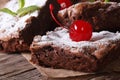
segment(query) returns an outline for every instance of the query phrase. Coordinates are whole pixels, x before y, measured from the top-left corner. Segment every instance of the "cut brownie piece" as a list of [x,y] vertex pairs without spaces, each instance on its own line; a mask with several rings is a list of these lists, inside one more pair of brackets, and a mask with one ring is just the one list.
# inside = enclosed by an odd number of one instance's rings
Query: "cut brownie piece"
[[[58,26],[55,22],[51,16],[49,9],[49,4],[53,4],[54,7],[54,11],[53,12],[55,17],[56,17],[59,10],[60,10],[60,6],[57,1],[58,0],[35,0],[31,1],[29,0],[25,0],[26,5],[24,6],[26,7],[32,5],[36,5],[41,7],[40,11],[37,11],[31,14],[29,14],[23,17],[14,17],[9,15],[5,13],[0,13],[0,35],[1,33],[0,38],[0,50],[2,50],[8,52],[13,52],[28,51],[29,49],[29,47],[32,42],[34,36],[40,34],[38,35],[42,35],[46,34],[46,32],[50,30],[54,30],[56,26],[57,27]],[[12,11],[16,11],[18,8],[18,1],[16,0],[10,0],[6,6],[4,7],[6,7],[12,10]],[[71,2],[76,3],[80,1],[78,0],[74,1]]]
[[58,28],[54,31],[48,32],[47,35],[41,36],[37,36],[35,37],[33,42],[31,46],[31,53],[32,51],[31,61],[35,64],[41,65],[41,66],[54,68],[61,69],[66,69],[78,71],[90,72],[94,72],[99,71],[106,66],[111,63],[111,62],[116,60],[120,55],[120,33],[113,33],[108,31],[94,32],[93,31],[93,35],[90,41],[87,41],[75,42],[70,39],[69,36],[68,30],[62,28]]
[[[32,29],[32,27],[36,27],[36,23],[37,25],[38,23],[36,16],[37,18],[39,11],[36,11],[30,14],[28,14],[22,17],[17,17],[17,16],[15,17],[11,15],[4,13],[0,12],[0,48],[2,51],[9,52],[27,51],[29,50],[29,46],[32,41],[33,34],[30,34],[33,32],[31,29],[31,31],[29,35],[24,34],[26,37],[26,38],[22,38],[24,37],[20,35],[24,33],[22,32],[25,30],[26,32],[26,27],[30,27]],[[7,8],[8,8],[13,11],[17,11],[18,7],[18,1],[16,0],[11,0],[4,6]],[[41,7],[45,4],[45,1],[41,1],[35,0],[33,1],[25,0],[25,7],[32,5],[42,6]],[[29,39],[29,37],[29,36],[31,36],[30,38],[31,38],[28,42],[24,40],[27,38]],[[36,20],[37,22],[35,22]]]
[[98,1],[94,2],[84,2],[78,3],[66,9],[62,10],[58,12],[58,17],[60,22],[67,27],[68,27],[76,20],[83,20],[87,21],[92,24],[93,28],[93,31],[99,31],[106,30],[114,32],[119,31],[120,31],[120,3],[114,2],[101,2]]
[[[59,9],[59,5],[58,4],[56,1],[57,0],[35,0],[31,1],[29,0],[25,0],[25,7],[31,6],[32,5],[36,5],[41,7],[40,11],[36,11],[32,13],[26,15],[22,17],[17,17],[19,16],[14,17],[8,14],[0,12],[0,50],[7,52],[15,52],[28,51],[29,49],[29,47],[32,42],[34,36],[40,34],[38,35],[42,35],[46,33],[46,31],[50,30],[54,30],[54,29],[57,25],[51,17],[49,9],[49,4],[51,3],[55,6],[54,13],[56,15]],[[13,11],[17,11],[18,7],[18,1],[16,0],[10,0],[6,5],[5,7],[8,8]],[[53,27],[49,26],[52,25]]]

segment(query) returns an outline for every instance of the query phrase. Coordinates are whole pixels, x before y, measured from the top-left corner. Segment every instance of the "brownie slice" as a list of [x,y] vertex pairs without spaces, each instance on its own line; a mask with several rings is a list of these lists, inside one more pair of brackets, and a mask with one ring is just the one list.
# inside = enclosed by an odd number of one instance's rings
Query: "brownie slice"
[[[29,0],[25,0],[25,7],[32,5],[36,5],[41,7],[41,9],[32,13],[26,15],[22,17],[14,17],[8,14],[0,12],[0,50],[6,52],[16,52],[29,51],[29,47],[32,42],[34,36],[40,34],[38,35],[42,35],[44,34],[48,31],[50,30],[54,30],[55,27],[58,26],[54,21],[51,16],[50,13],[49,8],[49,4],[52,3],[55,7],[53,12],[56,17],[56,15],[59,9],[59,6],[56,0],[35,0],[31,1]],[[12,10],[12,11],[16,11],[18,9],[17,5],[18,7],[18,1],[16,0],[11,0],[6,4],[5,8],[6,7]],[[51,24],[52,26],[52,27],[50,26]]]
[[58,69],[65,69],[78,71],[91,72],[95,72],[100,71],[113,61],[115,61],[120,55],[120,33],[113,33],[108,31],[94,32],[93,31],[93,35],[90,41],[84,41],[76,42],[72,41],[69,37],[68,29],[58,28],[54,31],[48,32],[47,35],[41,36],[37,36],[35,37],[33,42],[31,46],[31,53],[32,51],[31,61],[35,64],[37,64],[41,66],[53,68]]
[[[60,9],[60,5],[58,4],[57,0],[36,0],[32,1],[28,0],[25,0],[26,5],[24,6],[36,5],[41,7],[41,9],[40,10],[33,13],[27,15],[23,17],[14,17],[4,13],[0,13],[0,35],[1,33],[0,38],[0,50],[7,52],[14,52],[29,51],[29,47],[32,42],[34,36],[40,34],[38,35],[42,35],[46,34],[47,31],[53,30],[58,26],[55,22],[51,16],[49,9],[49,4],[53,4],[54,8],[54,9],[53,13],[56,18],[57,14]],[[15,11],[19,8],[17,7],[18,5],[18,1],[16,0],[10,0],[6,6],[4,6],[14,11]],[[74,0],[71,1],[74,3],[72,4],[77,3],[81,0],[72,1]]]
[[95,2],[84,2],[78,3],[66,9],[62,10],[58,12],[58,16],[59,20],[61,23],[62,24],[68,28],[69,28],[72,23],[76,20],[83,20],[87,21],[92,24],[93,28],[93,31],[99,31],[106,30],[114,32],[119,31],[120,31],[120,3],[114,2],[101,2],[97,1]]

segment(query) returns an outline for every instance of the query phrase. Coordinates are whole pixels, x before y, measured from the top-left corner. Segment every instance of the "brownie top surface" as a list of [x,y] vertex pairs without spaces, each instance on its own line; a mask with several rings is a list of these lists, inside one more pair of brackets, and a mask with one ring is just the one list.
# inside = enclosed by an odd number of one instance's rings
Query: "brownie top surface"
[[[80,2],[73,5],[69,7],[59,11],[58,14],[59,17],[59,14],[62,15],[66,12],[67,9],[69,12],[71,11],[75,12],[77,14],[79,12],[81,12],[82,9],[87,8],[94,7],[92,8],[98,7],[99,10],[103,9],[104,10],[105,9],[110,10],[115,7],[120,7],[120,3],[114,2],[105,2],[97,1],[93,2]],[[100,5],[98,6],[95,5]],[[70,14],[71,13],[69,13],[69,14]],[[79,14],[80,14],[81,13],[79,13]]]
[[[110,48],[114,45],[112,44],[116,45],[119,41],[120,43],[120,34],[119,32],[113,33],[108,31],[94,32],[93,33],[92,37],[90,41],[83,41],[77,42],[73,41],[69,38],[69,34],[67,29],[59,27],[60,28],[56,28],[55,31],[48,32],[47,35],[41,36],[37,36],[35,37],[33,42],[31,46],[31,49],[40,48],[47,46],[59,47],[64,49],[65,50],[69,50],[73,53],[77,53],[76,54],[80,52],[83,53],[89,53],[94,55],[98,51],[104,53],[105,53],[110,50]],[[97,57],[100,58],[104,57],[102,56],[104,55],[99,55],[98,53]]]
[[[81,20],[81,19],[89,22],[93,25],[93,29],[94,31],[98,31],[107,30],[115,32],[116,32],[118,28],[119,31],[120,19],[119,21],[120,17],[119,19],[120,11],[120,3],[114,2],[103,2],[97,1],[95,2],[84,2],[78,3],[69,7],[69,8],[64,9],[59,11],[58,14],[58,18],[62,24],[69,28],[70,25],[76,20]],[[110,25],[109,26],[109,27],[106,26]]]
[[[27,24],[26,20],[33,16],[37,17],[38,15],[38,11],[35,11],[35,12],[28,14],[22,17],[15,16],[15,17],[11,15],[6,13],[0,12],[0,40],[6,41],[12,38],[19,38],[19,32],[24,29],[26,24]],[[32,5],[36,5],[41,7],[45,4],[46,0],[25,0],[25,6],[23,7],[27,7]],[[18,0],[11,0],[3,7],[8,8],[13,11],[16,12],[19,8]]]

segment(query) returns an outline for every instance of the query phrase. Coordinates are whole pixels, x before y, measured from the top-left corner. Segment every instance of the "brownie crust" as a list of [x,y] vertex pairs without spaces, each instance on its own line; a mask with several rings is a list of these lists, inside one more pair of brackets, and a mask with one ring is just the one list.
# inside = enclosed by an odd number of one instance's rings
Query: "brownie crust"
[[24,40],[19,40],[21,39],[12,38],[14,39],[10,39],[9,41],[0,41],[0,50],[3,52],[9,52],[7,53],[16,52],[20,52],[18,51],[24,52],[28,52],[29,50],[29,45],[24,42]]
[[77,71],[90,72],[98,72],[105,68],[107,66],[114,61],[118,59],[120,55],[120,50],[119,52],[120,46],[120,33],[113,33],[104,31],[93,35],[92,39],[89,41],[78,42],[74,42],[69,39],[68,32],[65,30],[52,32],[49,33],[45,36],[37,36],[35,37],[33,42],[30,48],[32,53],[31,57],[31,61],[35,64],[37,64],[41,66],[58,69],[65,69]]
[[43,7],[39,10],[38,15],[39,16],[33,17],[35,16],[30,16],[28,19],[27,18],[25,22],[26,24],[24,28],[22,30],[18,31],[18,33],[17,37],[15,37],[12,35],[10,35],[10,38],[8,38],[6,37],[4,41],[4,39],[0,40],[0,50],[6,52],[18,52],[29,51],[29,47],[33,40],[34,36],[40,34],[38,35],[42,35],[46,34],[47,31],[54,30],[54,28],[58,26],[54,21],[51,16],[50,13],[49,8],[49,4],[54,4],[52,5],[56,6],[53,12],[55,16],[56,16],[60,6],[58,4],[56,0],[48,0]]
[[[99,60],[96,56],[92,55],[87,55],[82,53],[78,53],[76,54],[72,53],[68,50],[65,50],[59,47],[54,47],[50,45],[46,46],[42,48],[36,49],[38,50],[32,49],[32,56],[31,61],[35,64],[41,65],[41,66],[53,68],[58,69],[65,69],[77,71],[90,72],[99,72],[113,61],[119,58],[120,54],[120,50],[119,52],[120,46],[120,41],[118,44],[114,45],[111,46],[107,48],[108,49],[103,51],[106,52],[107,55],[104,57],[100,59]],[[103,56],[102,52],[98,50],[95,54],[99,54],[99,53]]]
[[93,58],[95,57],[91,58],[83,54],[75,55],[69,52],[69,50],[64,50],[58,47],[54,48],[56,47],[48,46],[47,46],[43,47],[43,48],[36,51],[31,51],[33,52],[32,55],[31,61],[35,64],[36,64],[46,67],[58,69],[65,69],[79,71],[89,71],[87,72],[95,71],[97,68],[96,63],[97,65],[97,62],[95,58]]
[[66,9],[59,11],[58,16],[59,19],[61,23],[62,24],[68,28],[69,28],[72,23],[76,20],[84,20],[90,23],[91,25],[92,23],[93,31],[100,31],[105,30],[114,32],[119,31],[120,31],[120,3],[114,2],[110,2],[104,3],[106,2],[102,2],[96,1],[98,2],[84,2],[76,4]]

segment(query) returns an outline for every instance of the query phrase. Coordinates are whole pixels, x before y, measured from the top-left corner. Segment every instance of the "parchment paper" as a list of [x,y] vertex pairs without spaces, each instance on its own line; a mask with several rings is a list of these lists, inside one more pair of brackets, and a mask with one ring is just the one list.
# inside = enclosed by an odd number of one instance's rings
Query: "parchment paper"
[[[80,76],[85,75],[96,74],[94,73],[88,73],[80,72],[69,70],[61,69],[57,69],[47,68],[34,64],[30,62],[31,56],[29,53],[22,53],[22,54],[32,65],[38,69],[39,72],[40,70],[40,73],[44,76],[52,78],[62,78],[69,77]],[[115,61],[106,67],[105,70],[100,71],[103,72],[110,72],[108,73],[115,71],[113,72],[117,71],[115,72],[120,72],[120,57],[119,59]]]

